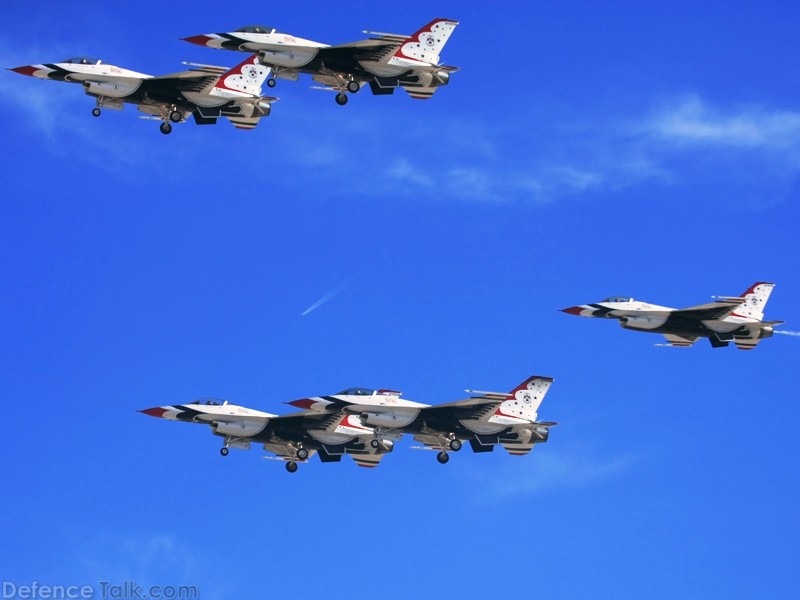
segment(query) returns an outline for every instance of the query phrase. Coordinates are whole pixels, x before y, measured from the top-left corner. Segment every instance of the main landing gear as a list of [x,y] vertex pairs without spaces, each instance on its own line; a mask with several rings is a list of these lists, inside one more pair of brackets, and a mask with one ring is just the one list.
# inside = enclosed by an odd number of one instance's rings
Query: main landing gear
[[99,107],[96,107],[92,109],[92,114],[94,117],[98,117],[101,115],[101,111]]
[[162,112],[162,118],[163,122],[160,126],[160,130],[162,134],[167,135],[172,132],[172,123],[180,123],[183,119],[183,114],[174,107],[172,107],[167,111]]
[[309,456],[309,452],[306,448],[302,447],[297,448],[295,452],[293,457],[286,463],[286,469],[289,473],[293,473],[297,471],[298,467],[297,461],[306,461]]
[[220,449],[220,454],[223,456],[227,456],[229,453],[229,449],[227,446]]
[[360,82],[353,80],[349,80],[351,81],[347,81],[343,88],[339,88],[341,91],[336,95],[335,100],[338,105],[343,106],[348,103],[348,97],[345,91],[354,94],[360,90],[361,86]]
[[274,88],[276,85],[276,80],[273,78],[268,78],[266,82],[268,87],[270,88]]
[[445,438],[440,444],[442,451],[437,454],[437,461],[441,464],[446,464],[449,460],[449,456],[446,451],[449,450],[455,452],[459,451],[462,447],[462,442],[456,438],[449,439]]

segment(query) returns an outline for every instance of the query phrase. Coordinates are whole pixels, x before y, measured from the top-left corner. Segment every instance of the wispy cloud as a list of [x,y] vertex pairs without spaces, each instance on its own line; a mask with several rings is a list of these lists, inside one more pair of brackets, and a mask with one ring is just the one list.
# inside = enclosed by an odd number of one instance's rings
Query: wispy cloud
[[89,578],[113,580],[137,579],[141,581],[155,581],[173,576],[174,573],[194,573],[197,569],[197,559],[190,550],[176,541],[172,536],[161,533],[155,533],[148,535],[137,535],[124,538],[113,536],[94,539],[76,558],[80,564],[76,564],[75,568],[85,572]]
[[500,467],[493,469],[490,473],[480,472],[480,485],[476,487],[478,491],[478,497],[485,501],[503,500],[507,498],[544,493],[557,489],[576,488],[593,485],[620,476],[634,465],[636,461],[631,457],[619,456],[615,457],[603,456],[582,447],[547,449],[534,449],[530,456],[519,459],[511,459],[504,461]]
[[794,153],[796,159],[800,143],[800,113],[780,111],[769,111],[761,107],[744,107],[725,112],[706,103],[696,96],[688,96],[671,105],[664,106],[644,126],[644,131],[669,141],[729,147],[738,149],[751,148],[790,150]]
[[[610,115],[582,125],[554,124],[549,130],[539,131],[535,139],[527,140],[524,127],[514,132],[499,126],[491,144],[484,142],[484,147],[499,148],[499,152],[482,152],[479,158],[456,151],[435,161],[429,156],[399,156],[385,171],[388,178],[430,193],[437,189],[462,199],[480,201],[523,201],[542,204],[597,191],[615,191],[648,183],[665,186],[700,183],[751,187],[751,195],[761,197],[755,204],[770,204],[780,199],[800,176],[800,112],[780,111],[758,106],[727,108],[715,107],[695,95],[670,98],[641,115]],[[447,143],[448,148],[459,148],[456,143]],[[443,169],[442,162],[451,164]]]

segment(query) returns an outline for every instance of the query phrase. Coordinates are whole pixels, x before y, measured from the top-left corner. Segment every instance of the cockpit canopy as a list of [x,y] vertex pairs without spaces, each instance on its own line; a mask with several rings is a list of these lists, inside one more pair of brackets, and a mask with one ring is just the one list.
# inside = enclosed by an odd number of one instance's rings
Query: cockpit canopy
[[215,398],[201,398],[194,401],[194,404],[208,406],[221,406],[225,404],[225,401]]
[[601,301],[607,303],[621,303],[632,302],[634,298],[619,296],[613,296]]
[[269,27],[258,25],[247,25],[235,30],[235,32],[265,34],[278,33],[276,29]]
[[375,390],[370,389],[366,388],[355,387],[353,388],[348,388],[338,393],[337,395],[343,395],[366,396],[370,396],[374,394]]
[[70,64],[93,65],[101,64],[101,60],[94,58],[86,56],[77,56],[61,61],[64,63]]

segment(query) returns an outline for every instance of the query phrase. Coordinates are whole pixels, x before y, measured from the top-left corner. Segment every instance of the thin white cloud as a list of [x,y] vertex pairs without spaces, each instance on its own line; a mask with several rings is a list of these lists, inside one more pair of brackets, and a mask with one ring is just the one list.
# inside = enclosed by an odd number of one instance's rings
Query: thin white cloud
[[[449,191],[455,198],[478,201],[522,201],[540,204],[593,192],[616,191],[648,183],[664,186],[703,184],[747,189],[753,206],[775,203],[784,196],[800,175],[800,112],[779,111],[757,106],[723,109],[710,105],[697,96],[683,96],[660,103],[656,109],[638,117],[611,117],[578,126],[555,125],[547,132],[539,131],[535,140],[527,140],[524,128],[515,131],[499,126],[492,142],[483,142],[484,148],[508,148],[505,152],[482,152],[479,157],[463,152],[455,141],[444,143],[452,151],[435,159],[426,155],[401,156],[385,172],[389,180],[402,180],[408,186]],[[442,171],[441,161],[452,163]]]
[[689,142],[738,148],[765,148],[792,149],[796,152],[800,146],[800,113],[781,111],[770,112],[760,107],[740,108],[726,113],[709,105],[696,96],[689,96],[682,99],[674,106],[666,106],[646,123],[644,129],[653,135],[677,142]]
[[601,456],[584,448],[574,448],[546,449],[535,448],[528,457],[513,457],[503,463],[501,467],[492,469],[489,473],[483,471],[475,476],[481,478],[480,497],[483,501],[496,501],[521,496],[538,494],[565,488],[579,488],[598,484],[604,481],[621,476],[636,463],[632,457],[617,457]]

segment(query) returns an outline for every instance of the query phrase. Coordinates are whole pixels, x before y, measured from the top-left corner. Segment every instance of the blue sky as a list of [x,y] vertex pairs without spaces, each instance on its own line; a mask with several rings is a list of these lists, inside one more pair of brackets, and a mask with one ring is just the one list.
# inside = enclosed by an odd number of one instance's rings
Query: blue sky
[[[177,38],[258,23],[329,44],[357,40],[362,29],[410,33],[435,16],[461,20],[442,57],[462,69],[430,102],[359,94],[343,109],[304,80],[278,83],[274,111],[255,131],[181,125],[167,138],[130,108],[94,119],[80,87],[3,74],[0,227],[1,314],[0,379],[7,407],[0,507],[0,574],[5,581],[95,585],[99,580],[199,586],[203,598],[342,596],[392,599],[423,595],[537,595],[560,598],[789,598],[800,594],[797,568],[800,339],[776,335],[753,351],[655,348],[658,339],[556,311],[619,293],[674,307],[701,304],[713,295],[736,295],[759,279],[777,283],[765,315],[800,331],[797,231],[800,195],[800,62],[795,3],[717,2],[602,2],[498,3],[407,2],[170,4],[145,1],[132,5],[12,2],[4,8],[0,65],[11,67],[86,54],[153,75],[181,70],[181,60],[233,66],[240,56],[184,44]],[[526,458],[460,452],[444,467],[406,441],[375,470],[313,461],[291,476],[256,450],[219,457],[217,440],[199,426],[155,421],[134,410],[210,396],[277,413],[287,400],[358,386],[399,388],[410,399],[433,403],[462,399],[464,388],[509,389],[531,373],[556,377],[539,416],[562,424]],[[336,296],[303,317],[306,308],[339,287]]]

